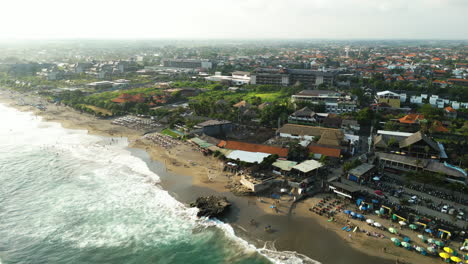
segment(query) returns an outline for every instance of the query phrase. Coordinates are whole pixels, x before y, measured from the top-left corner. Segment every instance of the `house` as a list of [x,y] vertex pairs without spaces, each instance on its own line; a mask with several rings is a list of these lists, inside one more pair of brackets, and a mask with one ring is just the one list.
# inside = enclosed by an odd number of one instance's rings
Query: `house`
[[419,124],[420,122],[421,121],[425,119],[424,116],[425,115],[417,114],[408,114],[403,117],[398,119],[400,123],[405,124],[411,124],[409,125],[415,124]]
[[376,103],[385,103],[389,105],[394,108],[400,108],[401,99],[399,94],[389,91],[384,91],[382,92],[378,92],[376,96]]
[[451,78],[453,79],[448,79],[447,81],[452,84],[462,86],[468,86],[468,79],[461,79]]
[[368,163],[364,163],[350,170],[348,173],[347,179],[353,181],[360,183],[361,182],[369,180],[372,174],[376,171],[376,167],[373,165]]
[[304,108],[298,110],[293,113],[288,117],[288,121],[291,123],[306,124],[312,124],[317,122],[317,114],[309,108],[308,107],[304,107]]
[[203,134],[210,136],[224,136],[227,134],[231,133],[233,126],[232,122],[223,120],[207,120],[207,121],[197,124],[196,127],[202,129]]
[[101,89],[112,88],[114,84],[113,82],[109,81],[97,81],[99,82],[94,82],[87,84],[87,86],[93,88],[97,89]]
[[222,140],[218,145],[218,147],[227,149],[236,150],[240,150],[250,152],[255,152],[271,154],[276,154],[280,157],[287,157],[288,152],[288,148],[283,148],[271,146],[260,144],[256,144],[236,141],[226,140]]
[[438,144],[433,140],[424,134],[420,131],[419,131],[399,142],[399,148],[405,152],[412,156],[423,157],[429,157],[440,158],[440,153],[441,151]]
[[444,111],[445,115],[449,118],[455,119],[457,116],[457,111],[453,108],[450,106],[446,107],[445,106]]
[[384,169],[388,169],[405,172],[412,171],[419,171],[435,173],[441,174],[445,176],[448,181],[460,182],[465,184],[468,183],[468,179],[466,171],[460,168],[450,164],[443,162],[443,163],[433,159],[428,159],[416,157],[387,153],[377,152],[376,155],[379,161],[379,163]]
[[293,169],[304,175],[310,175],[315,171],[316,171],[323,166],[323,164],[315,160],[307,160],[298,164],[291,168]]
[[[344,138],[344,135],[342,131],[338,129],[336,129],[321,127],[310,126],[290,124],[286,124],[276,131],[280,137],[288,138],[301,139],[312,140],[316,137],[320,137],[319,143],[323,135],[325,140],[326,138],[330,138],[329,134],[334,134],[336,138],[340,138],[340,140]],[[334,142],[334,145],[341,145],[337,142]]]
[[360,130],[360,126],[357,120],[352,120],[346,119],[341,121],[341,129],[347,134],[358,134]]
[[325,127],[336,128],[340,128],[342,123],[342,119],[338,116],[335,114],[330,114],[324,119],[323,119],[322,123]]

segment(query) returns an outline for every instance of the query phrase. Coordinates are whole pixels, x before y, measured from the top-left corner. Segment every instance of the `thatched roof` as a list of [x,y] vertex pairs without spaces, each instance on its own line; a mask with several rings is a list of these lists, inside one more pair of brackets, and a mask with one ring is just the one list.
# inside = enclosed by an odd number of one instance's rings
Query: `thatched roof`
[[418,142],[423,141],[427,144],[433,149],[437,151],[441,151],[440,150],[436,142],[431,139],[425,135],[420,131],[418,131],[400,142],[400,148],[404,148],[414,144]]

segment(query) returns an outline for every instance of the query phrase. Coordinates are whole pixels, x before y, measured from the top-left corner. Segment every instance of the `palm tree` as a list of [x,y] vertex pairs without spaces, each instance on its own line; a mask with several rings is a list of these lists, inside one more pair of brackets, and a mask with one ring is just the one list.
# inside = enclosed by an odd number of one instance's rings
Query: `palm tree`
[[428,152],[430,151],[430,147],[426,145],[424,148],[424,150],[426,154],[426,159],[428,156]]
[[416,171],[420,170],[419,169],[419,167],[422,163],[423,162],[419,159],[417,159],[415,163],[416,163]]

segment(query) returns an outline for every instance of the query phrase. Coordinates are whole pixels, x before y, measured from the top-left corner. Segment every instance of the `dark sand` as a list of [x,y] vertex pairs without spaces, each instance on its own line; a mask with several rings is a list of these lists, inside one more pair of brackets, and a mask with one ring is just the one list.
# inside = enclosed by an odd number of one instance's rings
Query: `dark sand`
[[[256,205],[257,201],[252,197],[238,197],[229,192],[220,192],[213,189],[193,185],[191,176],[178,175],[170,172],[166,172],[163,163],[151,160],[147,153],[140,149],[131,149],[132,154],[143,159],[148,165],[150,169],[160,176],[162,187],[181,202],[187,204],[204,195],[224,195],[234,204],[228,214],[221,220],[232,225],[237,235],[254,244],[258,247],[263,247],[266,241],[273,241],[276,249],[282,251],[295,251],[326,264],[394,264],[394,261],[367,255],[351,247],[348,241],[343,240],[333,231],[327,229],[320,225],[313,219],[297,216],[293,213],[287,216],[267,214]],[[274,232],[268,234],[262,229],[266,225],[272,225]],[[254,219],[260,224],[256,227],[250,225],[250,219]],[[289,210],[289,208],[280,208],[280,210]]]

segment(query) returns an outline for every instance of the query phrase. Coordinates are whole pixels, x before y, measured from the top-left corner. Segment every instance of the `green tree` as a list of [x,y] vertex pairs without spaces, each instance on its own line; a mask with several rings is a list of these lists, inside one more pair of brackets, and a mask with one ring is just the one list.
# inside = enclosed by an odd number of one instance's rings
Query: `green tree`
[[306,159],[307,159],[308,155],[308,148],[307,148],[303,146],[298,143],[291,144],[288,150],[288,160],[296,161],[300,162]]

